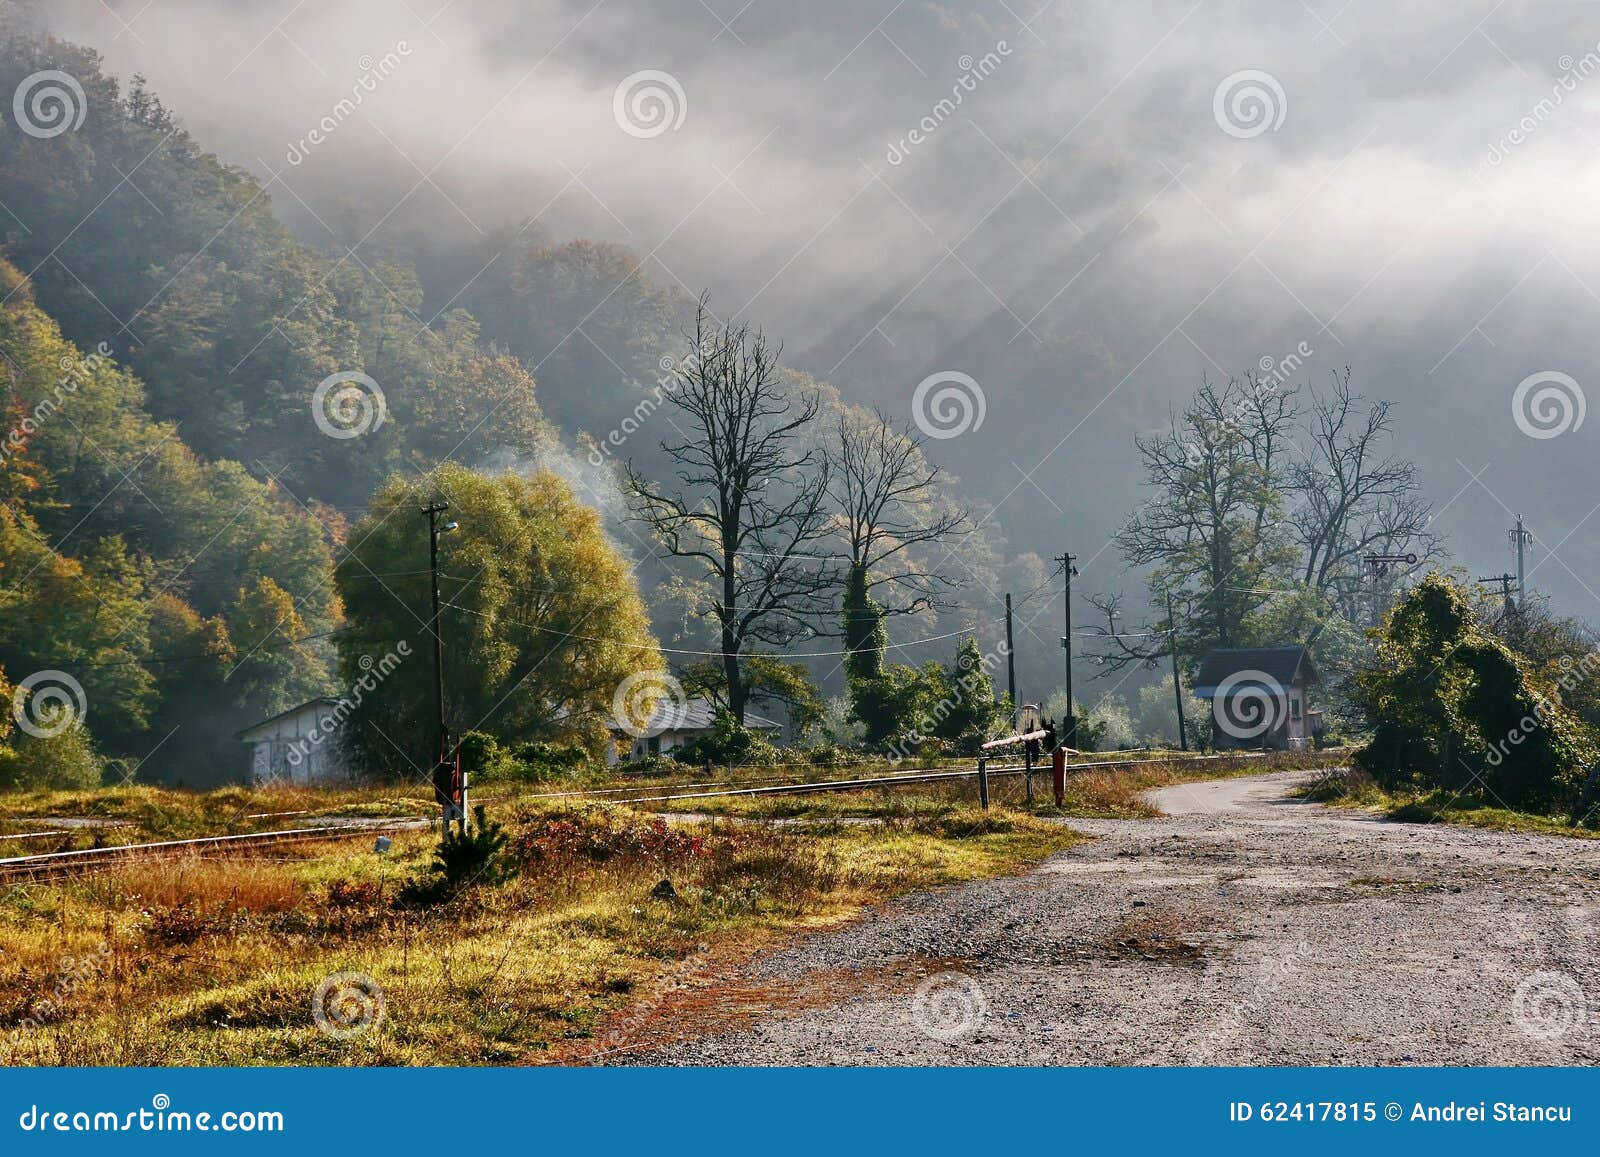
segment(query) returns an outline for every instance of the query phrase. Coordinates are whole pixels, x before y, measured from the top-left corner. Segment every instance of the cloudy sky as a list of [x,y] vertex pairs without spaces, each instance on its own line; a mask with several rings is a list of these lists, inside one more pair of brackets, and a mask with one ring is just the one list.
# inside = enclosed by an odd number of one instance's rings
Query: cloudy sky
[[[1347,365],[1360,390],[1396,401],[1400,449],[1418,459],[1454,559],[1481,575],[1508,567],[1506,527],[1522,511],[1536,537],[1531,581],[1563,611],[1600,619],[1600,488],[1591,484],[1600,417],[1577,424],[1588,393],[1600,390],[1600,279],[1592,192],[1600,156],[1600,14],[1592,3],[1332,0],[999,0],[971,4],[750,0],[380,0],[52,0],[55,31],[98,48],[115,74],[143,73],[201,141],[272,182],[273,202],[308,240],[374,244],[404,221],[471,236],[533,217],[551,239],[587,236],[628,244],[660,283],[710,291],[719,314],[749,318],[785,340],[787,360],[889,410],[909,415],[918,382],[938,371],[968,374],[982,394],[983,424],[936,444],[936,454],[999,509],[1013,544],[1080,555],[1090,587],[1117,587],[1121,561],[1102,547],[1139,497],[1131,434],[1156,426],[1193,386],[1308,349],[1294,380],[1320,382]],[[366,77],[359,109],[319,143],[307,133]],[[1527,412],[1543,387],[1559,390],[1569,409]],[[1551,376],[1514,410],[1519,382]]]

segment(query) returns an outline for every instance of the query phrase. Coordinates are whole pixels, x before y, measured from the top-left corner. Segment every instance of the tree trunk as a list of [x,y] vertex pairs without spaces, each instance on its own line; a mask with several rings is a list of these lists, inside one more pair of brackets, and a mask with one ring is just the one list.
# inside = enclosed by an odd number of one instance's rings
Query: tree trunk
[[748,692],[741,667],[738,638],[734,628],[736,610],[737,590],[733,574],[733,567],[730,561],[724,577],[724,617],[721,628],[721,644],[724,673],[726,679],[729,710],[741,727],[744,723]]
[[845,666],[848,677],[855,679],[874,679],[882,674],[885,641],[883,637],[882,614],[869,597],[867,567],[861,563],[852,563],[848,574],[842,615],[846,650]]

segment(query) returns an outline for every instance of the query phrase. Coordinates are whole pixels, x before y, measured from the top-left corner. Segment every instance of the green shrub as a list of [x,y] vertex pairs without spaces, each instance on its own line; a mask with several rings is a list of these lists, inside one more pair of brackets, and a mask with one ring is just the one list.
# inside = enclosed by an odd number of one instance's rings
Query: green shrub
[[805,753],[806,760],[813,766],[828,769],[854,767],[868,762],[867,757],[851,748],[831,743],[824,743],[810,749]]
[[617,769],[621,774],[636,775],[655,775],[674,774],[681,771],[681,766],[673,759],[657,755],[652,755],[621,763]]
[[462,764],[474,783],[515,782],[538,783],[567,778],[582,770],[591,758],[583,746],[545,742],[527,742],[508,749],[487,733],[473,731],[465,734],[460,743]]
[[485,808],[481,805],[474,809],[475,824],[464,834],[447,830],[436,849],[427,873],[409,880],[402,887],[399,899],[402,904],[416,906],[438,903],[473,885],[497,885],[516,875],[517,864],[503,852],[509,837],[501,825],[487,818]]
[[580,745],[543,742],[531,742],[518,745],[514,750],[515,762],[520,766],[523,778],[533,782],[541,782],[569,777],[583,770],[591,761],[590,753]]
[[105,761],[96,750],[89,734],[80,720],[58,734],[42,738],[19,732],[12,747],[0,746],[0,790],[43,788],[52,789],[76,789],[98,787],[102,783]]
[[776,748],[764,738],[740,725],[731,713],[719,709],[712,734],[695,739],[672,753],[678,763],[751,766],[773,766],[781,761]]

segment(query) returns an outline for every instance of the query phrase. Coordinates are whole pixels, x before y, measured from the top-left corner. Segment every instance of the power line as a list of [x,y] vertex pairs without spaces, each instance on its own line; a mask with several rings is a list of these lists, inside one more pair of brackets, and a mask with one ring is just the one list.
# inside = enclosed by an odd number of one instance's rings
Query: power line
[[[696,657],[722,658],[728,652],[665,647],[653,644],[636,643],[622,639],[580,635],[555,628],[496,615],[489,615],[458,604],[444,602],[444,606],[479,617],[560,636],[569,640],[622,646],[638,650]],[[949,633],[901,643],[886,644],[885,649],[894,650],[947,640],[972,634],[971,627]],[[853,652],[844,651],[784,652],[784,658],[817,658],[842,657]]]

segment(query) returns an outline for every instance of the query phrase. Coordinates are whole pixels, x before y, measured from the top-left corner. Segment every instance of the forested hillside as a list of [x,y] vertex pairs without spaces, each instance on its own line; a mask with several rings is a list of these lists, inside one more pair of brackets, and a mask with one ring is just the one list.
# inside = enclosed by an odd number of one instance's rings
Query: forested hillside
[[[0,229],[6,258],[0,344],[10,372],[0,568],[0,666],[14,681],[37,669],[70,670],[83,684],[92,741],[142,777],[204,782],[238,775],[240,752],[230,738],[241,726],[339,685],[333,635],[349,627],[332,577],[353,526],[396,475],[415,480],[450,461],[481,470],[555,468],[583,503],[600,509],[611,542],[638,565],[619,579],[644,591],[656,635],[689,649],[711,645],[704,578],[656,558],[653,536],[630,518],[622,467],[631,460],[646,476],[671,474],[665,420],[639,433],[639,407],[660,408],[663,385],[688,356],[693,297],[652,281],[629,250],[605,241],[552,241],[530,219],[473,240],[422,242],[405,230],[341,248],[297,237],[275,216],[274,200],[296,200],[291,190],[208,153],[138,76],[120,84],[86,47],[19,34],[0,45],[0,90],[52,69],[72,76],[84,91],[82,123],[67,133],[0,133]],[[1039,594],[1046,567],[1033,553],[1009,561],[994,519],[975,517],[944,595],[897,622],[901,642],[972,626],[988,644],[998,639],[998,588]],[[785,388],[820,399],[813,438],[866,417],[828,385],[782,365]],[[827,692],[843,689],[826,613],[809,664]],[[46,740],[17,734],[17,745],[82,742],[76,729]],[[345,568],[343,585],[388,581]],[[937,501],[952,503],[954,478],[940,478]],[[413,575],[392,582],[421,604]],[[1046,645],[1023,661],[1055,664]],[[950,643],[905,659],[944,657]]]
[[[332,649],[323,639],[341,620],[331,569],[348,520],[393,472],[424,470],[447,458],[477,463],[496,450],[532,454],[553,440],[525,366],[481,339],[475,319],[459,308],[421,320],[423,289],[406,265],[315,252],[292,238],[273,216],[270,198],[252,176],[204,152],[138,80],[123,91],[82,47],[14,38],[0,50],[0,85],[48,68],[71,72],[88,94],[80,130],[47,139],[15,131],[0,134],[0,201],[15,210],[6,221],[0,342],[8,376],[0,544],[0,667],[16,678],[41,668],[70,669],[83,686],[87,727],[99,747],[134,764],[155,753],[141,777],[207,780],[238,775],[237,728],[330,688]],[[384,412],[362,438],[328,437],[312,418],[311,388],[331,375],[355,371],[381,384]],[[71,733],[44,739],[18,734],[19,750],[74,741]]]

